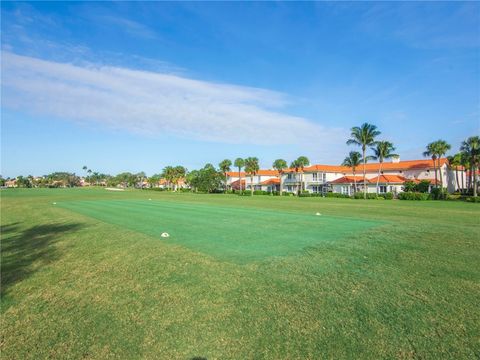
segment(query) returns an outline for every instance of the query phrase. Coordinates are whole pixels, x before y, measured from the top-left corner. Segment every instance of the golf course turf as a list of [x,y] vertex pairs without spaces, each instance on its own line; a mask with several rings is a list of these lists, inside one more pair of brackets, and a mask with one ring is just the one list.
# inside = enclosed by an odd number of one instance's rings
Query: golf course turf
[[[233,359],[254,358],[281,359],[312,358],[419,358],[472,359],[480,357],[480,205],[460,202],[364,200],[192,194],[134,190],[121,192],[109,192],[102,189],[8,189],[1,191],[2,259],[2,359],[48,358],[181,358]],[[171,237],[161,238],[163,232]]]

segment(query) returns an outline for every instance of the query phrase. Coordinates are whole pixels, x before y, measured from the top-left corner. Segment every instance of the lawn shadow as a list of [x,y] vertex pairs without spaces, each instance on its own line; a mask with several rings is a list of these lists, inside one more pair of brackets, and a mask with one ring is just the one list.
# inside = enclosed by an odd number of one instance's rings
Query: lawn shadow
[[5,225],[1,227],[1,288],[0,292],[2,299],[10,287],[17,283],[22,281],[34,273],[50,263],[58,259],[61,255],[55,243],[61,239],[64,234],[76,231],[83,226],[78,223],[37,225],[21,231],[17,231],[19,227],[18,223]]

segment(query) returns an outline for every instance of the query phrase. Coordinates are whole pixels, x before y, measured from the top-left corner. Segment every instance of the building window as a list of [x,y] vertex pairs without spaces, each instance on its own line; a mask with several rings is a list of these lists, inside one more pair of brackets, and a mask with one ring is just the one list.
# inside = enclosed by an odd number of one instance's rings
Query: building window
[[323,182],[326,182],[326,173],[323,173],[322,176]]
[[313,181],[318,181],[318,173],[314,173],[312,174],[313,178]]
[[379,188],[379,193],[386,193],[387,191],[387,186],[385,185],[380,185]]
[[341,189],[341,193],[345,195],[349,195],[349,186],[342,186]]

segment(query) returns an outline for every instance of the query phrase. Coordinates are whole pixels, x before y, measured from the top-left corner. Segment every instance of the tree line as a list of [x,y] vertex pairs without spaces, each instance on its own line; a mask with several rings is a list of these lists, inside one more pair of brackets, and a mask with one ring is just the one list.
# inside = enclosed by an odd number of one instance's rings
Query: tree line
[[[222,160],[216,169],[212,164],[208,163],[201,169],[189,171],[183,166],[166,166],[161,173],[147,177],[145,172],[134,173],[124,172],[114,176],[93,171],[85,165],[81,168],[85,174],[84,179],[91,185],[96,185],[132,187],[156,187],[160,181],[164,181],[167,188],[173,191],[178,190],[181,181],[189,185],[193,191],[212,192],[227,191],[227,173],[233,170],[238,171],[240,192],[246,190],[242,188],[242,171],[251,178],[249,183],[253,184],[253,178],[258,172],[260,168],[258,157],[248,157],[246,158],[236,158],[233,162],[229,159]],[[379,165],[376,187],[378,194],[379,188],[379,181],[383,164],[386,160],[400,156],[394,152],[396,148],[391,141],[377,139],[381,134],[377,126],[364,122],[361,126],[351,127],[350,138],[346,140],[346,145],[353,145],[359,147],[361,151],[350,151],[341,165],[352,168],[354,184],[354,191],[357,191],[357,171],[361,166],[364,198],[367,198],[366,173],[366,162],[373,160],[378,161]],[[478,185],[477,174],[480,164],[480,136],[471,136],[462,142],[457,153],[448,157],[448,166],[455,171],[457,184],[465,191],[471,191],[476,198]],[[38,178],[31,176],[20,176],[16,178],[18,187],[37,187],[80,186],[82,179],[74,173],[64,172],[57,172]],[[426,145],[423,156],[432,159],[434,165],[435,181],[435,187],[443,191],[443,177],[438,175],[441,166],[440,159],[446,155],[451,149],[451,145],[444,140],[439,139]],[[300,176],[300,186],[296,189],[299,193],[305,190],[305,183],[303,175],[303,169],[311,164],[307,156],[300,156],[288,165],[287,160],[280,158],[275,160],[272,164],[272,168],[278,171],[280,176],[280,196],[283,190],[282,176],[287,169]],[[466,185],[459,182],[459,174],[460,168],[469,171]],[[0,178],[0,185],[4,186],[6,179]],[[250,190],[252,195],[254,190],[252,185]]]

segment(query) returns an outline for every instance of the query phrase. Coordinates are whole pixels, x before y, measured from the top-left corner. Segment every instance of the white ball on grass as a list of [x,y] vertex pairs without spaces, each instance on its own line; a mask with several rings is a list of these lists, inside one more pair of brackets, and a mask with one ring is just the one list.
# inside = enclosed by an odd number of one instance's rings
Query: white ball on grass
[[147,199],[151,201],[152,199],[151,198]]
[[161,234],[161,237],[166,238],[170,236],[168,233],[164,232]]
[[53,205],[56,205],[56,202],[53,202]]
[[317,216],[321,216],[321,213],[317,212],[316,215]]

